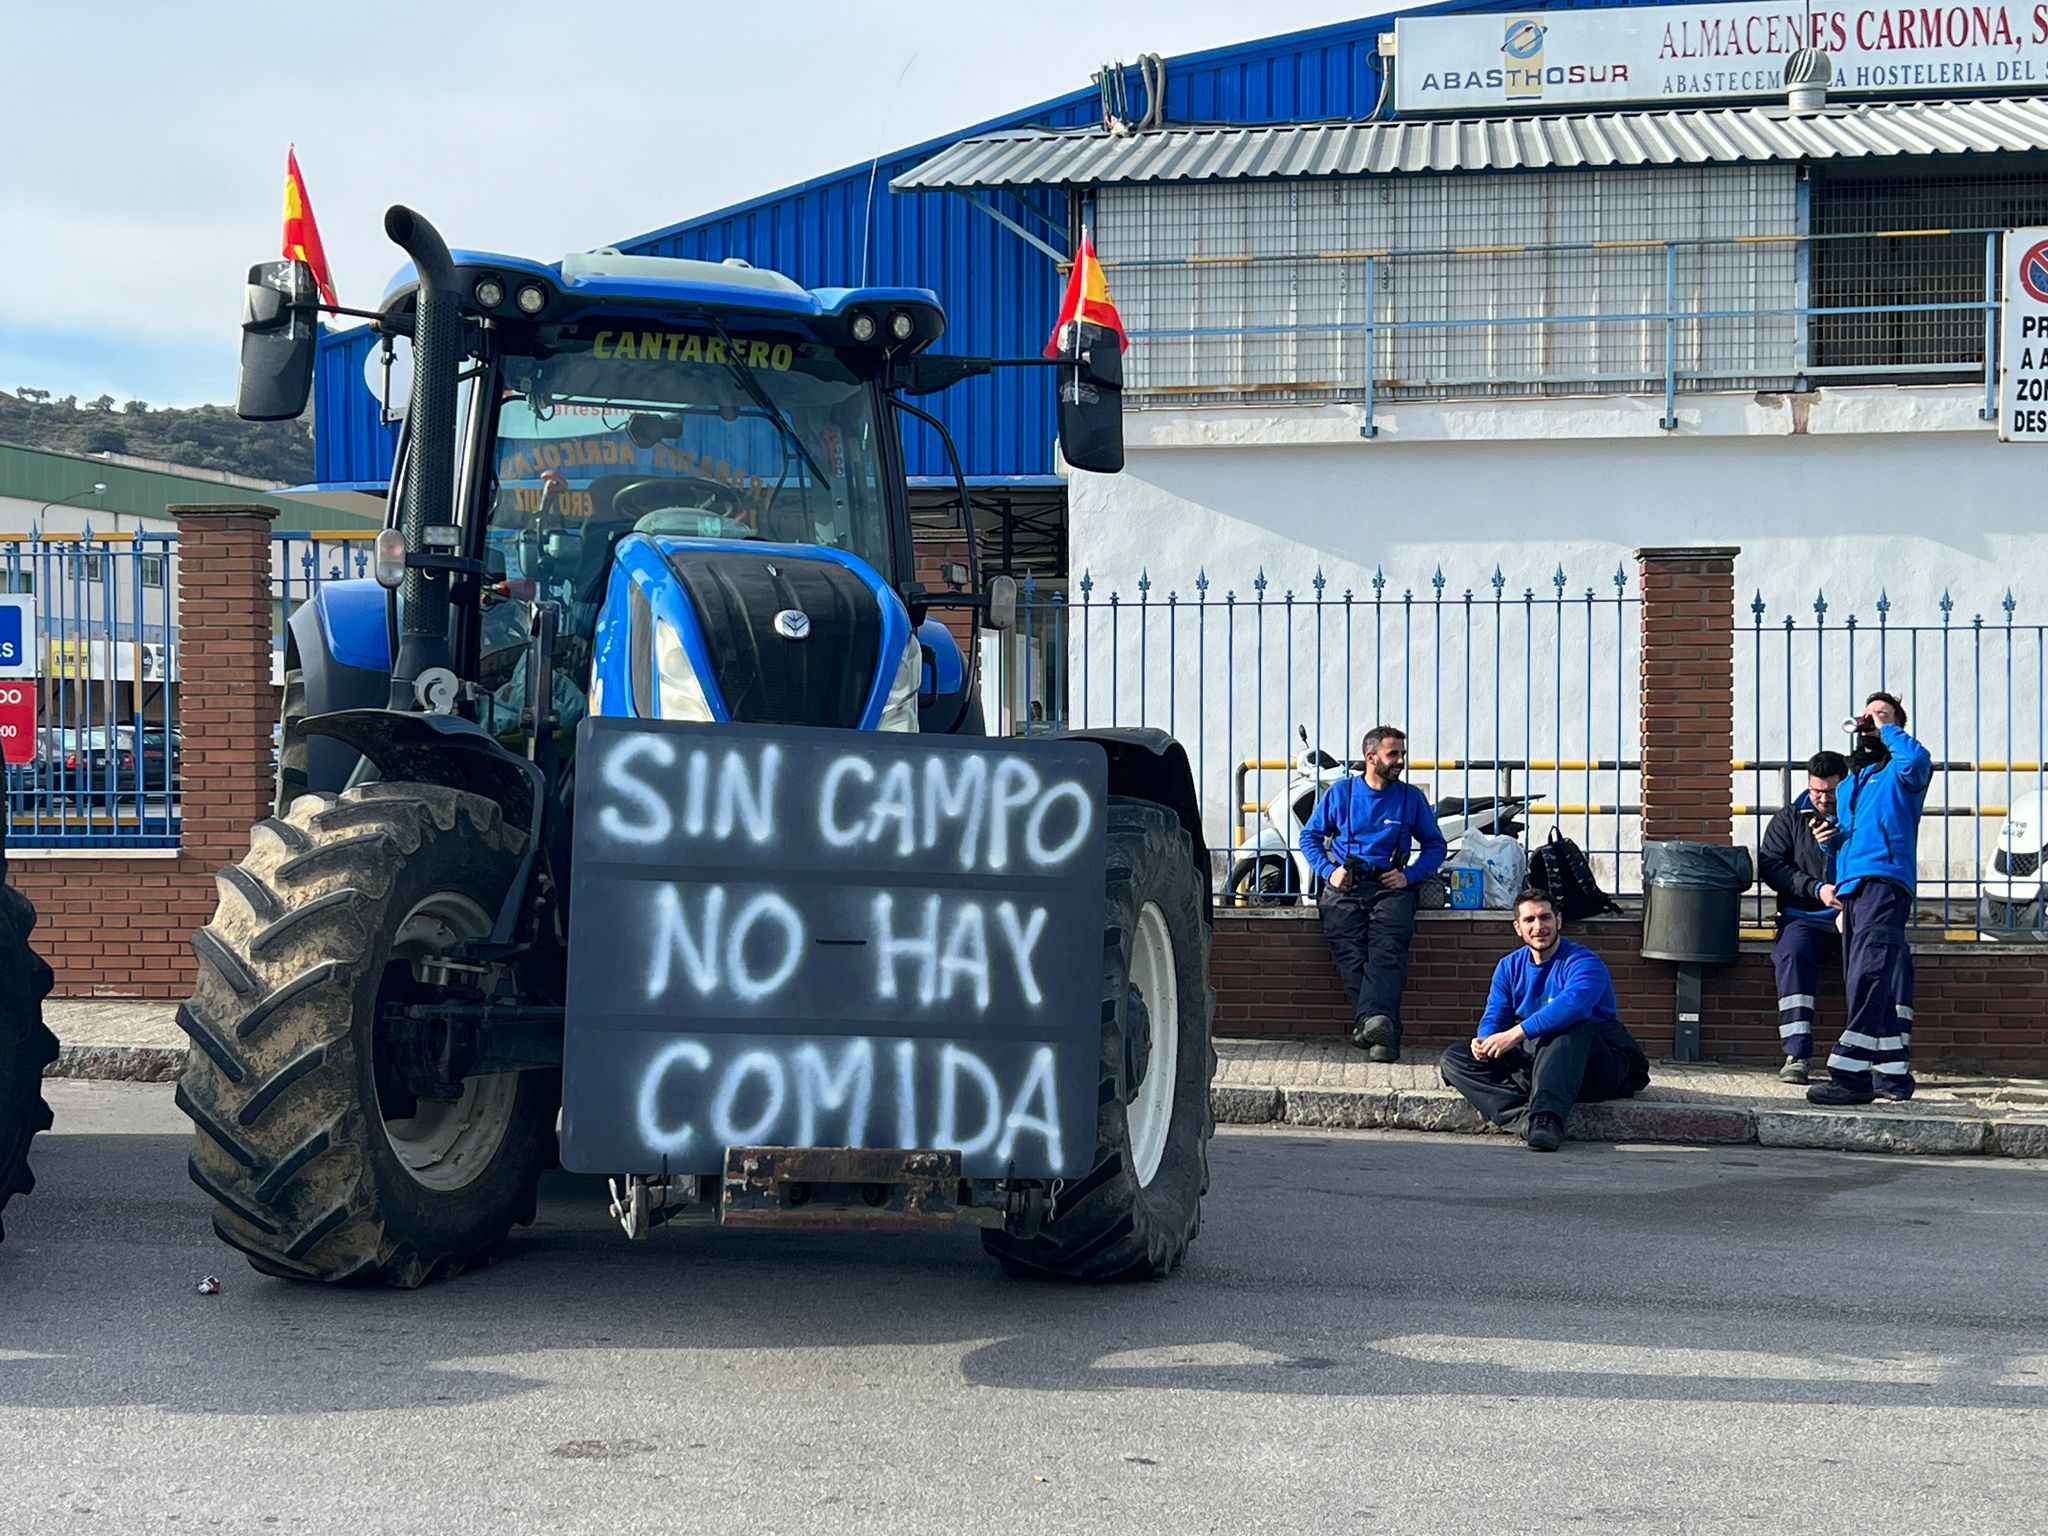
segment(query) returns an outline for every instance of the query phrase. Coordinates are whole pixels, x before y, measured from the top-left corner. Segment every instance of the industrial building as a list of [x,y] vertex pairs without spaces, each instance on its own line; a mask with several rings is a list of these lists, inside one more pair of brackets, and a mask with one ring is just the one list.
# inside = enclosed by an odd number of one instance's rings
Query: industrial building
[[[1773,683],[1763,629],[1841,619],[1930,627],[2033,615],[2048,593],[2030,485],[2043,460],[1997,429],[2000,232],[2048,220],[2048,30],[2031,6],[1451,2],[1109,71],[1083,89],[760,198],[619,241],[626,252],[751,261],[816,287],[866,281],[931,287],[952,317],[942,351],[1030,356],[1043,346],[1078,226],[1090,226],[1133,345],[1126,360],[1128,469],[1115,478],[1061,473],[1045,379],[1029,371],[972,382],[938,401],[974,491],[983,557],[1065,609],[1009,650],[996,714],[1152,720],[1227,743],[1202,782],[1222,785],[1231,763],[1271,758],[1309,708],[1292,695],[1308,668],[1286,645],[1336,646],[1371,607],[1373,694],[1316,673],[1314,713],[1432,715],[1469,760],[1510,744],[1498,668],[1483,702],[1445,668],[1446,608],[1470,670],[1475,603],[1493,602],[1494,647],[1537,644],[1527,613],[1517,641],[1501,625],[1514,600],[1626,599],[1630,552],[1648,544],[1738,545],[1737,588],[1758,604],[1744,708],[1803,721],[1822,712],[1808,661]],[[331,488],[381,486],[392,441],[363,382],[367,335],[328,337],[319,370],[319,479]],[[1563,607],[1549,679],[1531,660],[1518,707],[1593,721],[1621,699],[1587,607],[1584,676],[1566,666]],[[1214,656],[1185,609],[1213,610],[1230,601],[1318,605],[1313,626],[1291,609],[1226,666],[1261,690],[1257,702],[1217,698]],[[926,523],[944,532],[948,471],[933,434],[915,429],[908,447]],[[1418,614],[1439,633],[1426,669]],[[1617,721],[1605,750],[1625,758],[1628,731]],[[2018,729],[2038,733],[2038,705],[2024,702]]]

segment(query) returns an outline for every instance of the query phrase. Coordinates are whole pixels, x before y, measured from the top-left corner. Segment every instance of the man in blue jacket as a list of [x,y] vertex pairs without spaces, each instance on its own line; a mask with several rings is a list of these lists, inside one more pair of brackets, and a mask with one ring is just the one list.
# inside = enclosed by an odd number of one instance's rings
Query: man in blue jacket
[[1419,790],[1401,780],[1406,764],[1406,734],[1396,727],[1380,724],[1364,735],[1364,773],[1337,781],[1316,806],[1301,833],[1300,849],[1320,882],[1317,912],[1354,1017],[1351,1039],[1374,1061],[1397,1061],[1401,1034],[1400,1009],[1415,918],[1417,887],[1441,866],[1447,849],[1432,808]]
[[1809,1088],[1808,1102],[1825,1106],[1862,1105],[1878,1097],[1910,1099],[1915,1085],[1909,1070],[1913,969],[1905,932],[1916,891],[1918,829],[1932,770],[1929,751],[1905,731],[1906,712],[1897,697],[1878,691],[1867,698],[1848,777],[1838,789],[1839,840],[1835,857],[1835,892],[1842,909],[1848,1022],[1827,1063],[1832,1081]]
[[1523,946],[1496,965],[1487,1004],[1473,1041],[1447,1048],[1440,1059],[1440,1075],[1490,1122],[1521,1135],[1531,1151],[1556,1151],[1563,1143],[1565,1121],[1573,1104],[1628,1097],[1650,1081],[1646,1054],[1619,1021],[1612,979],[1598,954],[1563,937],[1563,920],[1550,893],[1531,887],[1518,895],[1513,923]]

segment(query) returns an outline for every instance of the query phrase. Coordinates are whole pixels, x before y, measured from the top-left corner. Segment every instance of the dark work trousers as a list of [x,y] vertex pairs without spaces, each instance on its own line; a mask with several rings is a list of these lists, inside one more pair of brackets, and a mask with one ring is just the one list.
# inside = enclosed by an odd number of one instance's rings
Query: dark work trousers
[[1446,1048],[1440,1059],[1441,1077],[1492,1123],[1519,1132],[1527,1115],[1550,1114],[1564,1120],[1575,1102],[1596,1102],[1630,1096],[1649,1084],[1648,1061],[1641,1048],[1618,1022],[1600,1024],[1584,1022],[1527,1042],[1499,1058],[1483,1060],[1474,1056],[1469,1040]]
[[1823,960],[1831,953],[1840,954],[1842,937],[1835,927],[1832,910],[1824,918],[1782,917],[1773,955],[1778,993],[1778,1011],[1782,1048],[1787,1057],[1803,1061],[1811,1058],[1817,993]]
[[1412,887],[1394,891],[1374,884],[1361,895],[1353,890],[1333,891],[1326,884],[1318,897],[1318,911],[1329,950],[1356,1021],[1383,1014],[1400,1027],[1400,1006],[1407,976],[1409,947],[1415,923],[1417,891]]
[[1913,965],[1905,934],[1913,898],[1905,888],[1889,880],[1865,879],[1845,898],[1845,976],[1848,999],[1848,1022],[1827,1063],[1833,1079],[1846,1087],[1873,1090],[1890,1098],[1910,1098],[1915,1086],[1908,1064],[1913,1013]]

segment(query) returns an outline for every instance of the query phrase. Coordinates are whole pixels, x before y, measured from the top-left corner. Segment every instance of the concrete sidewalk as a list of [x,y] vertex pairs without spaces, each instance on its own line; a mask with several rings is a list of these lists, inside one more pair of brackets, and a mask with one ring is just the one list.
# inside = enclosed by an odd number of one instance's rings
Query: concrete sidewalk
[[[2048,1081],[1942,1075],[1922,1079],[1913,1101],[1852,1110],[1809,1108],[1802,1087],[1781,1083],[1770,1069],[1653,1063],[1651,1087],[1632,1100],[1578,1107],[1568,1128],[1573,1139],[1721,1143],[1903,1153],[2048,1158]],[[1437,1077],[1433,1051],[1393,1065],[1369,1064],[1355,1048],[1340,1040],[1221,1040],[1212,1097],[1218,1122],[1232,1124],[1280,1123],[1308,1128],[1393,1129],[1498,1135]],[[61,1043],[49,1076],[152,1082],[175,1080],[183,1066],[189,1041],[175,1022],[176,1005],[129,999],[49,999],[44,1017]]]
[[[1849,1110],[1811,1108],[1801,1086],[1780,1082],[1772,1069],[1653,1062],[1651,1087],[1630,1100],[1576,1107],[1567,1128],[1574,1140],[1760,1144],[1768,1146],[1926,1154],[2048,1157],[2048,1081],[1938,1075],[1920,1079],[1913,1100]],[[1392,1065],[1371,1064],[1346,1041],[1227,1041],[1218,1041],[1219,1064],[1212,1091],[1218,1121],[1233,1124],[1282,1123],[1306,1127],[1399,1129],[1499,1134],[1437,1076],[1433,1050]]]

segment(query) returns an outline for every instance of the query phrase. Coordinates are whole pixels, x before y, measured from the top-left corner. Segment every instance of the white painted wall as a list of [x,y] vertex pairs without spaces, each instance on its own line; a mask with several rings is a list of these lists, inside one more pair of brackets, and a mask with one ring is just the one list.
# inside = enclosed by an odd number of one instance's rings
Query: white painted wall
[[[1499,567],[1511,598],[1532,587],[1545,600],[1560,564],[1575,598],[1589,586],[1606,599],[1619,565],[1633,597],[1638,546],[1738,545],[1737,753],[1742,757],[1804,755],[1840,740],[1835,726],[1851,701],[1846,634],[1828,640],[1825,697],[1816,686],[1815,637],[1799,635],[1788,688],[1783,617],[1811,627],[1816,593],[1827,592],[1830,630],[1857,613],[1856,696],[1877,685],[1876,599],[1888,593],[1892,625],[1939,625],[1943,590],[1956,602],[1945,672],[1938,632],[1888,640],[1886,674],[1939,758],[2039,759],[2041,643],[2032,629],[2013,636],[2014,700],[2007,711],[2005,635],[1970,633],[1973,614],[2001,629],[2008,588],[2021,625],[2048,623],[2048,531],[2039,510],[2048,454],[2001,442],[1977,416],[1981,391],[1935,388],[1822,391],[1812,396],[1696,396],[1681,400],[1678,432],[1660,430],[1661,398],[1404,404],[1380,411],[1375,441],[1359,436],[1362,415],[1350,406],[1142,409],[1130,415],[1128,467],[1121,476],[1073,476],[1070,570],[1093,577],[1097,605],[1070,635],[1068,704],[1075,717],[1156,724],[1201,747],[1203,795],[1213,844],[1231,843],[1230,766],[1245,756],[1286,756],[1293,723],[1321,711],[1331,751],[1381,715],[1406,724],[1414,756],[1630,757],[1635,753],[1634,610],[1620,634],[1612,604],[1595,605],[1589,667],[1584,612],[1567,610],[1560,669],[1554,611],[1503,614],[1498,754],[1490,576]],[[1368,608],[1353,608],[1353,683],[1344,688],[1341,612],[1295,613],[1293,668],[1285,660],[1286,616],[1273,606],[1289,586],[1305,601],[1320,568],[1332,602],[1348,587],[1365,599],[1378,569],[1392,601],[1409,588],[1424,602],[1405,647],[1385,605],[1375,671]],[[1235,616],[1236,653],[1221,653],[1226,616],[1212,605],[1198,663],[1191,615],[1178,618],[1173,666],[1162,657],[1167,589],[1189,597],[1198,571],[1248,601],[1258,569],[1270,579],[1263,651],[1249,610]],[[1538,775],[1538,787],[1568,802],[1634,801],[1633,775]],[[1104,601],[1112,589],[1132,603],[1141,571],[1153,579],[1142,665],[1132,610],[1119,611],[1112,645]],[[1939,862],[1974,867],[1997,830],[1955,823]],[[1945,787],[1954,803],[2004,803],[2009,787],[1958,776]],[[1760,588],[1769,610],[1759,686],[1747,603]],[[1627,846],[1630,826],[1567,820],[1592,845]],[[1439,652],[1429,578],[1440,568],[1447,579],[1446,637]],[[1735,798],[1776,803],[1776,785],[1743,774]],[[1462,591],[1478,593],[1467,689]],[[1326,642],[1320,674],[1311,647],[1318,626]]]

